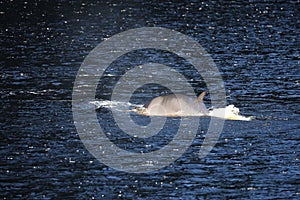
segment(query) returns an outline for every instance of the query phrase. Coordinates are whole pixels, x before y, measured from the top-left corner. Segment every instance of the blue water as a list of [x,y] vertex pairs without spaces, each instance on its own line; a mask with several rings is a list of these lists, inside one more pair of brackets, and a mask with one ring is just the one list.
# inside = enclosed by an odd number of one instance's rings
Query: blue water
[[[299,5],[297,1],[274,3],[268,3],[252,1],[246,3],[231,1],[221,2],[184,2],[180,3],[132,1],[112,3],[103,1],[82,3],[78,1],[10,2],[0,3],[0,99],[1,110],[0,119],[0,150],[1,154],[0,171],[0,198],[5,199],[179,199],[300,199],[300,158],[299,131],[300,107],[299,82],[300,78]],[[71,105],[73,84],[81,63],[91,50],[107,38],[123,31],[144,26],[164,27],[178,31],[189,36],[200,43],[212,57],[224,80],[228,102],[240,108],[241,113],[248,116],[256,116],[256,120],[248,122],[227,121],[216,145],[207,157],[199,160],[198,151],[204,137],[208,118],[204,118],[192,145],[180,158],[170,165],[158,171],[141,174],[130,174],[112,169],[99,161],[86,149],[79,137],[74,124]],[[177,66],[183,64],[181,60],[158,51],[153,51],[141,57],[164,63],[173,63]],[[145,148],[145,141],[135,140],[128,138],[121,140],[112,137],[111,140],[123,147],[138,151]],[[97,109],[98,118],[109,131],[119,131],[111,124],[109,110]],[[149,101],[149,96],[164,93],[163,88],[153,88],[136,94],[136,102]],[[167,144],[172,136],[167,133],[160,134],[150,142],[155,150]],[[124,71],[124,67],[139,61],[134,59],[141,51],[131,57],[120,59],[114,66],[116,70]],[[98,86],[96,98],[107,99],[111,88],[102,89]],[[190,81],[199,94],[206,87],[202,81]],[[177,119],[171,119],[166,126],[166,130],[172,132],[172,128],[176,128]],[[118,78],[113,76],[107,83],[113,84]],[[183,69],[181,70],[189,76],[194,74]],[[204,100],[209,105],[209,96]]]

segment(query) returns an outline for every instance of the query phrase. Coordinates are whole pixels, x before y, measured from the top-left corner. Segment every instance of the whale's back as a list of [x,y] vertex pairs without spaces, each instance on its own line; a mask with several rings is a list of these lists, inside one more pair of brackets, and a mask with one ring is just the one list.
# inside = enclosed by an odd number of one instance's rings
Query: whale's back
[[149,102],[149,103],[144,106],[146,109],[148,114],[151,115],[172,116],[193,115],[206,115],[208,112],[202,100],[202,99],[205,94],[201,94],[197,100],[197,98],[184,95],[180,94],[169,94],[171,95],[160,96],[155,98]]

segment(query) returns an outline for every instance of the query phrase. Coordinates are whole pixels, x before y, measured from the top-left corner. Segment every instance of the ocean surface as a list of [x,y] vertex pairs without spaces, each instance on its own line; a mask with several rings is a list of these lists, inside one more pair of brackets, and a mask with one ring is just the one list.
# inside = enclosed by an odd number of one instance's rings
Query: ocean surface
[[[275,1],[271,3],[263,1],[185,1],[175,2],[153,1],[22,1],[0,1],[0,153],[0,199],[163,199],[300,199],[300,193],[300,51],[300,1]],[[129,173],[112,168],[94,157],[80,138],[74,123],[72,108],[72,96],[74,83],[79,69],[85,58],[97,45],[118,33],[132,29],[144,27],[161,27],[176,31],[186,35],[199,43],[212,58],[222,77],[226,94],[227,104],[233,104],[240,109],[241,114],[256,117],[251,121],[236,121],[226,120],[220,136],[211,152],[205,158],[199,158],[198,153],[207,131],[207,127],[211,119],[206,117],[200,119],[199,127],[191,144],[178,159],[163,168],[145,173]],[[153,49],[143,49],[125,54],[112,63],[97,87],[95,100],[104,101],[109,100],[114,86],[125,72],[137,65],[149,62],[161,63],[172,67],[189,79],[190,84],[198,95],[207,88],[201,76],[197,75],[182,58],[169,52]],[[157,135],[147,139],[133,137],[121,131],[115,122],[110,109],[104,107],[92,110],[108,138],[120,148],[135,153],[156,151],[168,145],[176,135],[181,118],[168,118],[164,127]],[[131,103],[142,104],[159,95],[169,93],[168,88],[153,84],[147,84],[132,93]],[[130,114],[134,122],[145,126],[150,123],[151,118]],[[205,105],[210,106],[210,94],[204,98]]]

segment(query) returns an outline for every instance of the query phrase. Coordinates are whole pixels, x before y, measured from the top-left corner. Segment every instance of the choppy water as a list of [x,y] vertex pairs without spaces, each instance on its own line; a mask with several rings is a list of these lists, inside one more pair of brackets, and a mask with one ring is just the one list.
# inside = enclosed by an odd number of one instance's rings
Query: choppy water
[[[179,3],[134,1],[113,3],[107,2],[82,3],[78,1],[11,2],[3,1],[0,4],[0,57],[1,110],[0,121],[1,133],[0,196],[4,199],[49,199],[53,198],[88,199],[255,199],[299,199],[300,191],[299,121],[300,117],[299,106],[300,55],[299,50],[299,2],[268,3],[251,1],[247,3],[231,2],[186,2]],[[229,102],[240,108],[242,114],[256,116],[257,119],[249,122],[227,121],[218,142],[210,154],[203,159],[199,159],[197,154],[205,133],[207,123],[209,119],[205,119],[192,145],[187,152],[172,164],[158,171],[145,174],[129,174],[117,171],[102,164],[88,152],[78,136],[73,121],[71,103],[73,84],[78,70],[86,55],[102,41],[113,35],[129,29],[146,26],[155,26],[169,28],[185,34],[198,41],[210,53],[223,77]],[[141,61],[131,59],[142,53],[141,59],[181,65],[182,61],[163,52],[151,51],[149,55],[139,51],[115,63],[115,69],[122,71]],[[126,139],[110,138],[119,145],[134,150],[146,149],[144,141]],[[153,86],[152,89],[142,88],[136,94],[135,104],[147,100],[157,92]],[[167,133],[156,136],[157,141],[150,141],[154,150],[169,143],[171,136]],[[97,110],[98,119],[112,132],[115,128],[110,126],[108,110]],[[104,89],[99,86],[95,97],[105,100],[109,95],[110,87]],[[205,86],[202,81],[190,80],[199,94]],[[171,132],[178,119],[171,119],[165,127]],[[115,83],[117,77],[112,76],[109,83]],[[188,76],[193,73],[182,69]],[[165,90],[157,88],[160,93]]]

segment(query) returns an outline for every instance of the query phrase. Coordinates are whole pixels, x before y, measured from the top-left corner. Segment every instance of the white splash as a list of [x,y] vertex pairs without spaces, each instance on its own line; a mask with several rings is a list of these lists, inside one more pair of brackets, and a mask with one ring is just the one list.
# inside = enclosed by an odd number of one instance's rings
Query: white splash
[[224,108],[217,108],[210,111],[209,112],[209,116],[215,117],[222,118],[229,120],[236,120],[249,121],[255,118],[252,116],[248,117],[241,115],[240,114],[239,108],[238,108],[233,105],[229,105]]

